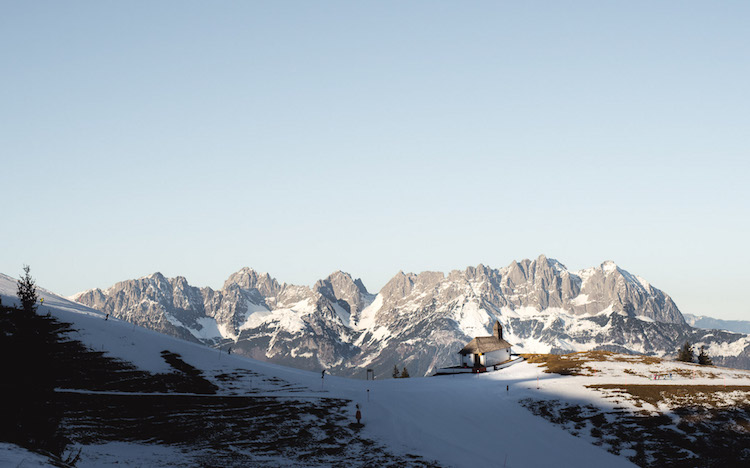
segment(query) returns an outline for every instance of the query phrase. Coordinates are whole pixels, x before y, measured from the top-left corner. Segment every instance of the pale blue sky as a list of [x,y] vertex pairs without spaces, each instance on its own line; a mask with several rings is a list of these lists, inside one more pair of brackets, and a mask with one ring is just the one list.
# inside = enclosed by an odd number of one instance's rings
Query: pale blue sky
[[449,270],[483,263],[495,267],[543,253],[577,270],[610,259],[670,294],[683,312],[750,320],[748,302],[750,217],[748,184],[750,139],[750,12],[749,2],[31,2],[1,1],[0,6],[0,177],[3,196],[0,271],[16,277],[27,262],[40,285],[66,295],[159,271],[169,276],[184,275],[194,285],[219,287],[228,275],[246,265],[272,274],[281,281],[308,285],[338,269],[349,271],[375,292],[398,271]]

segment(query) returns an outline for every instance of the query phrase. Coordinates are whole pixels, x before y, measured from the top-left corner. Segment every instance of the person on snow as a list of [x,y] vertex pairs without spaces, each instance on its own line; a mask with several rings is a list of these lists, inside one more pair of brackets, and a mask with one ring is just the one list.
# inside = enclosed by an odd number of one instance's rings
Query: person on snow
[[355,415],[357,422],[357,424],[360,424],[361,417],[361,412],[359,408],[359,406],[357,403],[356,408],[356,415]]

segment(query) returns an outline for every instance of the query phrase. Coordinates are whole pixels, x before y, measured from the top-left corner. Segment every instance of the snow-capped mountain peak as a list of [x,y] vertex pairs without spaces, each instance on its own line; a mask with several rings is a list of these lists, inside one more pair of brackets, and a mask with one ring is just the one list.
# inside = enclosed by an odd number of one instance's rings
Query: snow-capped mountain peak
[[[169,334],[210,344],[231,340],[239,353],[310,369],[326,368],[343,375],[357,374],[366,365],[381,375],[390,373],[394,365],[409,365],[413,375],[424,375],[457,359],[455,352],[475,336],[489,335],[495,319],[500,321],[515,352],[558,352],[602,348],[663,355],[672,353],[684,338],[693,333],[670,297],[644,280],[608,261],[596,267],[570,272],[561,262],[543,256],[514,262],[498,270],[481,264],[447,272],[396,273],[376,295],[370,294],[360,280],[339,270],[309,287],[280,283],[268,274],[245,268],[229,276],[221,290],[191,287],[183,277],[170,279],[159,277],[121,282],[106,291],[94,290],[76,295],[77,301]],[[729,360],[736,350],[722,344]],[[723,341],[736,342],[732,337],[721,337]]]

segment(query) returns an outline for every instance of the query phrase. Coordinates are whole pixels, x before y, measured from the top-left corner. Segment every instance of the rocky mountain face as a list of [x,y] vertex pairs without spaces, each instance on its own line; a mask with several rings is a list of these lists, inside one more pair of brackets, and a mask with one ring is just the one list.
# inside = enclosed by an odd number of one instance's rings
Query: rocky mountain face
[[337,375],[364,377],[366,369],[372,369],[381,379],[390,375],[394,365],[408,368],[411,375],[429,375],[438,367],[458,364],[458,351],[475,336],[489,335],[496,319],[500,321],[514,352],[563,352],[604,349],[664,356],[673,354],[684,341],[707,346],[715,363],[750,368],[750,339],[745,335],[715,330],[698,330],[689,326],[670,297],[641,278],[631,274],[611,262],[573,273],[555,260],[544,257],[514,263],[497,270],[482,265],[449,272],[398,273],[375,295],[370,294],[361,281],[339,270],[311,287],[283,284],[266,274],[245,268],[231,275],[220,290],[191,287],[183,277],[168,279],[158,273],[139,279],[120,282],[105,291],[97,289],[77,294],[75,300],[118,317],[161,332],[237,352],[255,358],[307,369],[326,369]]

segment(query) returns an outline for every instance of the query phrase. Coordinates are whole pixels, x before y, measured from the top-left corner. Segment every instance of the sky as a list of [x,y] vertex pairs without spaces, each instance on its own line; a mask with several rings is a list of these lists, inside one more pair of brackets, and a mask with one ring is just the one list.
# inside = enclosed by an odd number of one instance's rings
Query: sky
[[251,2],[243,1],[21,2],[0,0],[0,191],[0,272],[17,277],[27,263],[39,285],[63,295],[157,272],[184,277],[193,285],[219,287],[230,274],[245,266],[268,272],[282,282],[309,285],[339,269],[360,278],[375,293],[398,271],[448,271],[482,263],[496,268],[544,253],[576,271],[611,260],[669,294],[683,313],[750,320],[746,293],[750,272],[750,189],[746,180],[750,171],[750,3],[744,1],[586,2],[384,2]]

